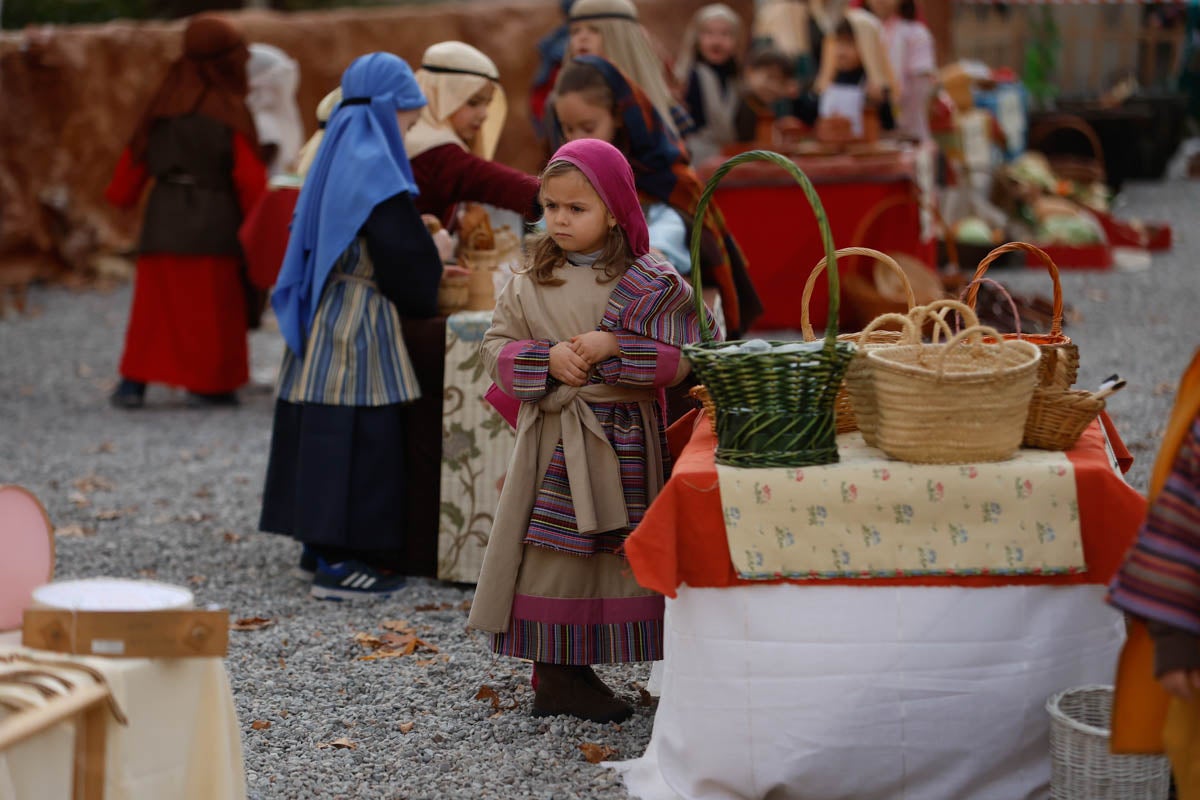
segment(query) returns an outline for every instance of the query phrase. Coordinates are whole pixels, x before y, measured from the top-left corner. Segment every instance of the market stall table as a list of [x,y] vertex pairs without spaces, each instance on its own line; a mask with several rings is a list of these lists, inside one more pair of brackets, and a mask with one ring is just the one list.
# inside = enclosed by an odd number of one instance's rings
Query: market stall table
[[[801,290],[810,270],[825,256],[813,214],[798,184],[781,168],[760,162],[737,167],[724,178],[713,196],[746,258],[750,275],[766,308],[754,328],[760,330],[799,329]],[[932,266],[936,260],[935,238],[922,236],[922,221],[916,203],[895,209],[882,216],[862,241],[852,241],[860,221],[876,205],[892,197],[910,197],[931,187],[934,154],[930,147],[908,149],[868,156],[795,156],[791,158],[813,183],[822,202],[837,247],[859,245],[912,254]],[[809,306],[814,326],[825,325],[827,294],[824,281],[819,281]],[[716,158],[697,167],[700,179],[707,181],[725,159]],[[860,261],[858,269],[870,269],[872,265]],[[843,319],[848,319],[846,304],[843,300]]]
[[[642,798],[778,798],[884,800],[947,798],[998,800],[1045,795],[1050,773],[1045,700],[1051,693],[1077,684],[1110,682],[1124,630],[1119,615],[1103,604],[1104,585],[1118,564],[1144,513],[1144,500],[1120,476],[1131,460],[1111,426],[1093,425],[1067,457],[1075,475],[1079,530],[1087,570],[1064,575],[972,575],[780,581],[739,580],[730,555],[710,426],[702,415],[664,490],[625,545],[638,582],[667,595],[666,651],[653,735],[644,757],[619,764],[632,796]],[[948,466],[943,491],[951,498],[970,472]],[[835,475],[839,465],[805,468],[806,480]],[[828,521],[837,520],[839,497],[830,500]],[[880,470],[898,465],[879,454]]]
[[[0,661],[12,657],[85,665],[102,675],[128,724],[120,724],[111,714],[107,715],[104,796],[108,800],[239,800],[246,795],[240,728],[222,658],[126,659],[71,656],[21,648],[19,634],[0,634]],[[73,727],[62,725],[48,730],[0,754],[0,800],[69,800],[72,796],[72,768],[75,749]],[[74,683],[84,679],[78,670],[56,670]]]

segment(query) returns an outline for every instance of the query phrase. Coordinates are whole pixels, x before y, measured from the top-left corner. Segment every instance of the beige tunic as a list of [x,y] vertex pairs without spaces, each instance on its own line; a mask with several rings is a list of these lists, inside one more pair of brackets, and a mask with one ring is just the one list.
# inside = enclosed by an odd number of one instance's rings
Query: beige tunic
[[[514,593],[545,597],[627,597],[653,594],[637,586],[620,556],[600,555],[584,558],[523,545],[539,486],[560,440],[563,445],[578,531],[585,534],[624,529],[628,523],[618,459],[588,402],[638,402],[646,424],[653,424],[657,414],[654,391],[592,384],[581,388],[558,386],[538,402],[522,402],[518,419],[516,443],[490,537],[469,620],[471,627],[495,633],[508,631]],[[481,345],[481,357],[493,380],[497,380],[499,355],[506,345],[519,340],[565,341],[572,336],[597,329],[616,282],[596,283],[597,272],[588,267],[568,266],[558,270],[565,283],[555,287],[537,285],[529,275],[517,275],[499,296],[492,324]],[[660,491],[663,462],[656,431],[647,431],[647,474],[653,485],[647,487],[651,499]]]

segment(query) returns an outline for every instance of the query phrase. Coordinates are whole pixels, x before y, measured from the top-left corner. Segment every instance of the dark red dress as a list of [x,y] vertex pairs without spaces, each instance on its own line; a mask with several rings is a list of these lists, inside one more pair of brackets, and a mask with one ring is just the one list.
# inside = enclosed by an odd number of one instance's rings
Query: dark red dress
[[504,165],[485,160],[465,150],[457,144],[449,143],[431,149],[409,160],[420,192],[414,203],[420,213],[434,215],[450,228],[452,211],[457,203],[469,201],[486,203],[499,208],[515,211],[530,221],[537,219],[541,211],[536,202],[540,184],[537,178]]
[[[249,376],[245,291],[239,254],[172,253],[161,247],[148,251],[144,246],[138,257],[132,306],[119,373],[126,379],[145,383],[154,382],[180,386],[197,393],[210,394],[231,392],[247,382]],[[231,185],[243,216],[252,207],[266,187],[266,171],[250,143],[240,134],[232,131]],[[122,154],[105,196],[110,202],[120,207],[136,206],[151,175],[145,163],[134,162],[128,149]]]

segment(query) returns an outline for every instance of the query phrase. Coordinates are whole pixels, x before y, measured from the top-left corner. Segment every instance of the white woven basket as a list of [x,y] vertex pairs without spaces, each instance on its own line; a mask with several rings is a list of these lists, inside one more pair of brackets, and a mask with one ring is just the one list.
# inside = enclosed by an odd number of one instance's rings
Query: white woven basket
[[1088,685],[1069,689],[1051,696],[1045,705],[1051,719],[1049,738],[1052,764],[1051,785],[1051,800],[1167,800],[1170,783],[1170,767],[1166,756],[1134,755],[1113,755],[1109,749],[1113,688],[1105,685]]

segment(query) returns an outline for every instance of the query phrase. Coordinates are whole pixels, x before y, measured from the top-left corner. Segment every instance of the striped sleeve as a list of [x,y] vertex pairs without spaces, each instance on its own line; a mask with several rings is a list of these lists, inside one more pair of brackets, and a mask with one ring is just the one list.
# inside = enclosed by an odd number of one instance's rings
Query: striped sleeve
[[599,363],[595,368],[603,382],[610,385],[620,385],[638,388],[655,388],[669,385],[673,379],[679,363],[680,353],[678,348],[662,344],[646,338],[626,333],[616,332],[619,348],[619,355]]
[[1197,420],[1179,450],[1170,476],[1152,505],[1136,542],[1110,588],[1109,602],[1141,618],[1167,624],[1185,631],[1200,634],[1200,420]]
[[501,352],[498,367],[497,381],[508,394],[522,401],[539,399],[549,391],[549,352],[554,342],[544,340],[524,340],[510,343]]

